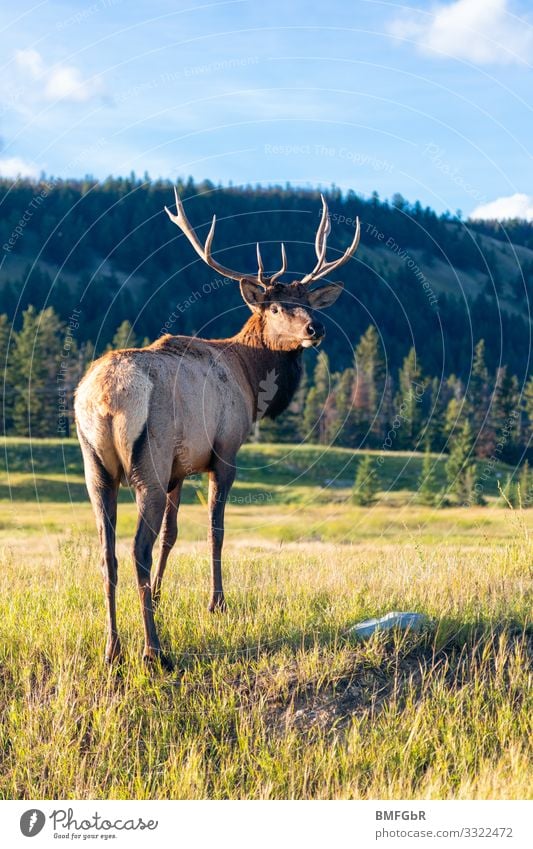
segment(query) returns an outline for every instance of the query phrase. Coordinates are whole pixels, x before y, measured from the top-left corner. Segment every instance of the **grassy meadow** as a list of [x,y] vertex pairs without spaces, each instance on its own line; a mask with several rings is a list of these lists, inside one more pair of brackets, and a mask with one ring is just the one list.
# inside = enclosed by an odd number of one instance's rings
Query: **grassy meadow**
[[[0,798],[298,798],[529,798],[533,784],[531,738],[533,709],[532,668],[533,510],[509,510],[497,497],[497,469],[486,487],[487,507],[434,509],[415,504],[421,455],[390,453],[379,468],[381,494],[372,508],[351,505],[350,488],[361,452],[308,446],[245,446],[240,458],[240,474],[227,510],[224,576],[229,612],[213,616],[207,613],[209,561],[206,543],[205,481],[189,483],[180,514],[180,535],[166,574],[158,620],[164,644],[177,661],[178,674],[147,673],[143,666],[141,617],[129,551],[136,515],[130,492],[123,490],[119,510],[118,539],[119,572],[118,619],[126,659],[119,673],[104,666],[104,602],[95,531],[85,491],[79,450],[75,441],[7,439],[0,454],[0,762]],[[432,625],[422,634],[375,635],[368,642],[357,642],[348,629],[358,621],[392,610],[414,610],[427,614]],[[438,487],[445,479],[442,460],[435,457]]]

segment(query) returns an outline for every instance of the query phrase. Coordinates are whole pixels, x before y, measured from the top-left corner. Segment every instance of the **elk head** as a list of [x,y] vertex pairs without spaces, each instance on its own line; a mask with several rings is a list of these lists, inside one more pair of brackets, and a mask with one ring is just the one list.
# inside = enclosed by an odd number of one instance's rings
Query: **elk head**
[[327,204],[322,195],[322,214],[315,238],[316,264],[312,271],[298,281],[287,283],[278,282],[287,269],[287,260],[284,245],[281,246],[282,264],[280,270],[270,276],[265,275],[259,244],[257,248],[258,272],[254,275],[245,274],[226,268],[213,258],[211,251],[217,217],[213,216],[211,227],[204,245],[202,245],[185,214],[180,197],[175,189],[177,212],[176,216],[165,206],[169,218],[177,225],[206,264],[225,277],[238,281],[243,299],[256,316],[261,325],[261,339],[266,346],[273,349],[289,351],[309,347],[318,347],[325,335],[325,327],[314,314],[332,305],[337,299],[343,288],[343,283],[331,283],[313,289],[313,284],[342,266],[356,251],[360,237],[360,223],[357,217],[354,239],[344,253],[336,259],[326,262],[327,238],[331,228]]

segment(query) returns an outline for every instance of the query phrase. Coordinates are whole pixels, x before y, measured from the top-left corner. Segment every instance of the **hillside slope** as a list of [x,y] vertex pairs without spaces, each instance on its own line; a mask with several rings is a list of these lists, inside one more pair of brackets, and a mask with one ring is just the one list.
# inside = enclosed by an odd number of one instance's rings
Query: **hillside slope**
[[[169,222],[162,208],[172,202],[172,184],[110,178],[102,184],[91,181],[56,181],[47,189],[25,180],[13,186],[1,180],[4,252],[0,272],[0,307],[19,328],[22,311],[31,303],[38,309],[51,304],[65,321],[74,307],[83,313],[76,341],[96,341],[99,351],[110,341],[118,325],[126,318],[132,322],[137,337],[153,339],[164,332],[218,336],[232,335],[248,315],[235,283],[225,284],[198,259],[183,236]],[[390,368],[397,369],[413,344],[428,374],[468,374],[474,343],[484,337],[491,370],[504,361],[521,380],[529,357],[531,329],[529,295],[533,278],[533,243],[519,230],[520,244],[506,242],[499,230],[442,216],[396,196],[391,204],[332,189],[327,195],[331,215],[330,256],[335,256],[351,239],[356,215],[361,219],[361,242],[358,252],[341,273],[347,293],[327,314],[328,336],[326,347],[334,368],[343,368],[352,361],[353,345],[371,322],[378,326]],[[314,238],[320,211],[319,192],[294,188],[223,188],[189,182],[178,184],[191,221],[203,239],[214,211],[218,217],[213,251],[225,265],[248,272],[256,268],[255,245],[259,239],[267,270],[279,267],[279,244],[286,243],[289,265],[286,280],[297,278],[314,266]],[[23,227],[19,224],[41,190],[47,194]]]

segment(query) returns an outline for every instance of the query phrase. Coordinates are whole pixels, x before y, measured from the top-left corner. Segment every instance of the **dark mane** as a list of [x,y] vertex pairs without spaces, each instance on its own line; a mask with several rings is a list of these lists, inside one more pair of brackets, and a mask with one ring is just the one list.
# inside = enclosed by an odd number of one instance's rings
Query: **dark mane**
[[273,419],[280,415],[289,405],[299,385],[302,373],[301,349],[288,351],[272,349],[266,346],[263,340],[262,319],[260,314],[253,313],[240,332],[230,340],[225,340],[231,349],[237,353],[246,374],[256,402],[256,414],[260,417],[266,416]]

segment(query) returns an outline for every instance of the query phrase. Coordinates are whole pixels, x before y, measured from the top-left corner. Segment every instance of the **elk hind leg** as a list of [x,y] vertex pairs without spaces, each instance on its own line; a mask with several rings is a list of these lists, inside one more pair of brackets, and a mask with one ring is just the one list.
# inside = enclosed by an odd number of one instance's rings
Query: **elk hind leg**
[[163,576],[167,563],[169,555],[176,541],[178,532],[177,525],[177,516],[181,492],[182,480],[168,492],[166,499],[166,504],[160,536],[160,548],[157,565],[152,583],[152,603],[155,610],[160,601],[161,587]]
[[111,663],[119,658],[121,650],[116,618],[116,590],[118,579],[118,566],[116,556],[116,537],[117,503],[119,481],[114,479],[105,468],[92,448],[79,431],[84,461],[86,482],[95,517],[102,554],[102,569],[106,602],[107,628],[107,638],[105,654],[106,662]]
[[209,529],[208,533],[211,550],[211,598],[208,608],[209,612],[222,611],[226,609],[222,580],[222,566],[221,561],[224,536],[224,518],[226,501],[235,477],[235,470],[234,465],[223,461],[217,461],[209,474],[209,495],[208,499],[209,519]]
[[136,493],[139,514],[133,549],[133,556],[136,569],[139,595],[143,619],[145,640],[144,651],[144,658],[145,662],[159,661],[164,668],[170,671],[173,667],[171,661],[162,652],[160,643],[155,624],[153,603],[150,577],[152,561],[152,553],[154,544],[161,527],[166,504],[166,493],[158,486],[147,488],[139,488]]

